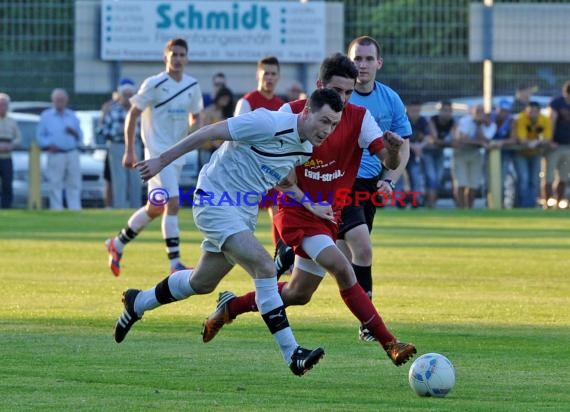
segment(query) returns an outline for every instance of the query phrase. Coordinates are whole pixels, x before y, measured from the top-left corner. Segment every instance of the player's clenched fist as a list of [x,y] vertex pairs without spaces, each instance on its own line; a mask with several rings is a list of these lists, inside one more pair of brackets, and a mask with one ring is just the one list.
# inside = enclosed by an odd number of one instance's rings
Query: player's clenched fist
[[383,134],[383,138],[384,146],[387,152],[387,156],[383,160],[387,167],[393,170],[399,166],[400,162],[400,158],[399,154],[400,148],[404,141],[398,134],[388,131]]

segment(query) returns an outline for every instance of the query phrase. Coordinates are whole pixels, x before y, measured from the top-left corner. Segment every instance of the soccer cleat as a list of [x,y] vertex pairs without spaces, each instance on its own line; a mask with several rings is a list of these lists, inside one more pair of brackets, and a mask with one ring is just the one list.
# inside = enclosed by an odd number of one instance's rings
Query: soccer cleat
[[109,256],[108,265],[114,276],[118,277],[120,274],[120,261],[122,257],[122,253],[118,252],[115,247],[113,238],[110,238],[105,241],[105,243]]
[[295,258],[295,254],[292,248],[284,244],[283,241],[279,240],[276,246],[274,260],[278,278],[286,272],[293,266]]
[[173,267],[171,267],[170,272],[170,274],[172,274],[178,271],[190,269],[192,269],[179,262]]
[[139,320],[142,319],[136,313],[134,307],[134,303],[137,296],[141,291],[137,289],[127,289],[123,294],[122,300],[125,309],[119,318],[115,326],[114,336],[116,343],[121,343],[124,339],[132,326]]
[[401,342],[395,340],[388,343],[384,348],[388,356],[396,366],[400,366],[406,363],[417,352],[414,344]]
[[359,333],[358,337],[360,341],[369,342],[373,342],[377,341],[376,337],[370,332],[370,330],[365,327],[361,325],[359,328]]
[[291,358],[289,365],[290,368],[293,373],[298,376],[302,376],[314,366],[323,358],[325,353],[323,348],[319,348],[312,350],[303,348],[299,346],[295,350]]
[[230,318],[228,307],[229,301],[236,298],[235,294],[228,291],[224,291],[219,294],[216,310],[204,321],[201,334],[204,343],[211,341],[217,334],[225,324],[231,323],[233,319]]

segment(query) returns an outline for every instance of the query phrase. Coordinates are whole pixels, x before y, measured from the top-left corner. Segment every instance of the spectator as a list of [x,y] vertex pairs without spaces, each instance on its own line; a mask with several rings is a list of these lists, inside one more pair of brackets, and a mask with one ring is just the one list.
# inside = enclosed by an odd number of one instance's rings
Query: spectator
[[544,143],[552,139],[552,132],[550,120],[548,117],[540,113],[540,105],[536,102],[530,101],[525,111],[520,113],[516,121],[515,133],[517,141],[524,147],[515,154],[514,162],[518,178],[518,197],[517,206],[524,208],[532,208],[536,207],[539,193],[540,169],[540,162],[541,158],[540,147],[544,147]]
[[444,100],[439,103],[438,114],[432,116],[429,120],[431,124],[431,128],[434,134],[432,139],[429,139],[424,149],[422,158],[423,162],[427,189],[426,190],[426,205],[429,207],[435,207],[437,202],[438,194],[443,177],[444,161],[443,148],[450,145],[456,128],[456,123],[453,117],[452,101]]
[[486,114],[482,105],[476,105],[470,108],[470,114],[462,117],[459,121],[453,144],[454,150],[452,168],[452,172],[454,189],[457,206],[462,209],[469,209],[474,207],[475,191],[480,188],[483,180],[483,166],[484,160],[481,149],[487,146],[489,140],[495,135],[496,129],[496,124],[491,121],[490,114]]
[[[410,156],[406,166],[406,170],[409,182],[409,189],[413,192],[423,192],[423,175],[422,171],[423,155],[423,150],[427,143],[435,138],[435,133],[432,129],[428,120],[420,114],[421,112],[422,103],[418,101],[412,101],[406,107],[407,115],[412,128],[412,134],[409,139],[410,141]],[[404,190],[403,180],[399,179],[396,185],[396,190],[400,192]],[[431,181],[431,191],[436,188],[436,182]],[[423,196],[419,196],[419,204],[423,204]],[[417,203],[411,206],[416,207]],[[429,207],[433,207],[432,203]]]
[[518,114],[525,110],[531,100],[532,95],[537,91],[537,87],[527,84],[520,84],[517,88],[511,110],[514,115]]
[[[136,91],[135,83],[130,79],[125,78],[120,81],[117,91],[118,95],[118,99],[111,104],[102,119],[102,134],[107,143],[108,149],[107,156],[109,164],[110,174],[110,179],[112,190],[112,207],[122,209],[129,208],[139,208],[141,205],[142,191],[142,185],[137,170],[130,168],[125,168],[122,163],[123,155],[125,151],[124,125],[126,116],[131,106],[129,99],[133,96]],[[137,156],[141,158],[142,152],[142,146],[140,141],[140,137],[137,132],[136,145]]]
[[213,75],[212,80],[212,93],[203,93],[204,107],[207,107],[214,103],[215,96],[219,90],[223,87],[227,87],[226,75],[222,72],[218,72]]
[[[546,155],[545,186],[545,196],[547,200],[547,205],[551,207],[558,206],[564,206],[565,193],[570,177],[570,81],[566,81],[562,88],[562,95],[553,99],[550,104],[551,114],[551,122],[553,130],[553,150],[548,151]],[[555,192],[554,188],[554,182],[555,172],[558,172],[558,181]],[[567,208],[568,202],[565,203]]]
[[497,129],[491,143],[492,146],[501,148],[501,198],[503,202],[503,207],[505,207],[504,200],[504,188],[505,178],[507,175],[511,164],[514,164],[514,158],[515,154],[513,149],[507,147],[518,142],[512,132],[513,117],[511,113],[512,104],[508,100],[502,99],[499,103],[495,111],[491,113],[491,120],[495,122]]
[[50,210],[63,210],[63,192],[65,192],[65,199],[70,210],[81,210],[81,190],[82,178],[78,148],[82,145],[83,135],[78,118],[73,110],[67,108],[69,98],[65,89],[57,88],[52,91],[51,98],[53,107],[45,110],[41,114],[37,129],[37,139],[40,147],[48,152],[46,173],[49,186],[49,200]]
[[[203,112],[203,125],[213,124],[220,121],[225,120],[233,116],[235,105],[233,92],[228,87],[222,86],[217,92],[214,98],[214,103],[207,107]],[[199,168],[201,169],[204,164],[208,163],[212,154],[223,142],[219,140],[214,140],[206,143],[199,150]]]
[[306,99],[307,97],[300,82],[293,80],[289,85],[286,90],[285,101],[290,102],[297,100]]
[[16,121],[8,116],[10,98],[8,94],[0,93],[0,179],[2,183],[0,196],[2,209],[8,209],[12,207],[13,195],[13,166],[11,153],[15,145],[17,145],[21,139],[20,131]]
[[[105,153],[104,170],[103,175],[105,182],[104,208],[109,209],[113,206],[112,192],[111,175],[109,161],[109,156],[108,151]],[[100,116],[97,128],[97,144],[105,144],[105,138],[102,134],[103,120],[111,105],[118,100],[118,93],[115,89],[112,94],[111,99],[102,104],[101,111],[101,116]]]

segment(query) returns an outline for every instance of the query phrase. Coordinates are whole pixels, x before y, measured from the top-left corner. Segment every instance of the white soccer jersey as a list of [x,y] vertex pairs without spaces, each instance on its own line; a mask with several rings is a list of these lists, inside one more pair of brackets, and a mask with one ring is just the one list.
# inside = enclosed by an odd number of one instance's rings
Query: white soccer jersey
[[[177,82],[165,72],[146,78],[137,93],[130,100],[132,104],[142,111],[141,120],[141,132],[146,151],[154,158],[186,136],[189,132],[189,113],[197,114],[203,110],[203,101],[201,89],[196,79],[184,74],[181,81]],[[184,157],[178,160],[184,164]]]
[[309,141],[301,142],[297,127],[298,116],[290,113],[270,111],[262,108],[227,120],[230,134],[233,140],[225,142],[212,156],[210,162],[203,167],[199,176],[197,188],[215,195],[215,204],[221,196],[228,196],[233,199],[247,192],[254,192],[261,195],[274,186],[286,176],[292,168],[303,163],[311,157],[313,146]]

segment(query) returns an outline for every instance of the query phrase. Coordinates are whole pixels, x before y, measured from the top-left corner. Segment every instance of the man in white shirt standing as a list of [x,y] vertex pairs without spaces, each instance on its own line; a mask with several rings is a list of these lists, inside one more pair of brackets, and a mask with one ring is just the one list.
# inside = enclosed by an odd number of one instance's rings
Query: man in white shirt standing
[[[133,167],[137,163],[135,139],[136,121],[141,116],[141,132],[145,150],[145,159],[155,157],[186,136],[191,129],[200,128],[200,113],[203,108],[203,99],[200,87],[196,79],[183,73],[187,62],[188,45],[184,39],[176,38],[167,42],[164,51],[164,59],[166,70],[144,80],[137,94],[130,99],[132,104],[125,121],[125,153],[122,164],[126,167]],[[113,238],[107,240],[106,244],[109,255],[109,267],[115,276],[120,276],[120,262],[125,245],[134,239],[153,219],[162,216],[162,234],[165,241],[171,272],[187,268],[180,261],[178,210],[179,212],[179,179],[185,160],[181,158],[164,169],[148,182],[148,200],[146,205],[134,212],[123,229]]]
[[81,195],[82,175],[80,167],[80,161],[79,148],[82,144],[83,136],[79,120],[74,111],[67,107],[69,98],[65,89],[57,88],[52,91],[51,98],[53,107],[42,112],[36,133],[39,146],[47,152],[47,166],[46,173],[49,185],[49,205],[51,210],[63,210],[63,192],[65,191],[68,210],[81,210]]
[[470,108],[470,114],[462,117],[459,121],[453,144],[454,148],[452,170],[454,190],[456,198],[457,206],[462,209],[469,209],[473,208],[475,196],[475,191],[481,186],[484,177],[483,173],[484,155],[481,149],[487,147],[489,142],[495,134],[497,128],[495,123],[491,119],[489,114],[484,112],[483,105],[476,105]]

